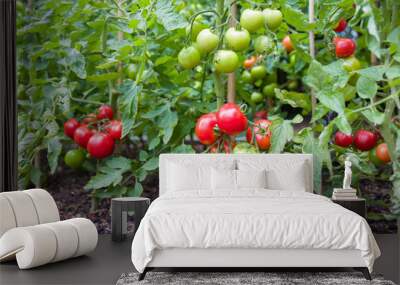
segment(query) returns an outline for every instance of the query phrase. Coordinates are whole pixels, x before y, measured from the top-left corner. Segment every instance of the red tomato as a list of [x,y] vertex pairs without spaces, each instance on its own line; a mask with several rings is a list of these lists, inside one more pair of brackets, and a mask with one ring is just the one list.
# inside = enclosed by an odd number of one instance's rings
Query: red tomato
[[365,130],[359,130],[355,133],[354,138],[354,144],[357,149],[364,151],[366,151],[371,149],[376,145],[377,141],[377,136],[375,133]]
[[376,155],[379,160],[385,163],[387,163],[391,161],[391,158],[389,153],[388,148],[386,143],[382,143],[378,145],[376,149]]
[[102,119],[107,119],[112,120],[113,118],[113,111],[111,107],[112,106],[106,105],[102,105],[98,110],[97,119],[101,120]]
[[112,136],[112,138],[117,140],[121,139],[122,133],[122,122],[118,120],[112,120],[105,126],[105,130]]
[[236,135],[244,131],[247,127],[248,122],[246,117],[241,111],[239,106],[233,103],[226,103],[220,108],[216,114],[217,123],[221,131],[229,135]]
[[347,134],[339,131],[335,133],[334,143],[337,145],[342,147],[346,147],[350,146],[353,142],[353,138],[351,134]]
[[341,32],[345,30],[347,26],[347,24],[346,20],[342,19],[338,22],[338,23],[334,30],[336,32]]
[[268,115],[268,112],[266,110],[263,110],[256,112],[254,116],[254,119],[267,119]]
[[216,145],[212,146],[209,150],[209,153],[218,153],[218,149]]
[[83,124],[92,125],[92,126],[96,126],[97,118],[96,114],[92,113],[89,113],[82,121]]
[[343,58],[348,57],[354,54],[356,48],[356,44],[355,43],[352,39],[346,38],[338,38],[335,43],[336,47],[336,56],[340,58]]
[[272,122],[268,120],[264,119],[260,119],[255,121],[255,124],[252,129],[250,126],[247,130],[246,137],[248,143],[253,144],[253,130],[255,134],[256,135],[254,135],[259,149],[263,150],[267,150],[270,146],[271,142],[271,132],[270,127],[272,124]]
[[84,148],[86,148],[88,142],[91,137],[93,136],[94,132],[85,125],[82,125],[76,129],[74,133],[74,141],[79,145]]
[[212,144],[216,141],[217,137],[215,132],[214,129],[217,124],[216,114],[214,113],[207,113],[209,114],[205,114],[198,118],[197,123],[196,121],[195,133],[198,138],[202,144],[208,145]]
[[89,140],[87,144],[87,150],[91,156],[95,158],[100,159],[104,158],[112,154],[114,149],[114,144],[115,146],[114,140],[110,134],[106,133],[99,132],[95,134],[89,139]]
[[251,56],[251,57],[245,60],[243,64],[243,67],[247,69],[251,69],[253,67],[257,60],[256,56]]
[[288,53],[290,53],[294,48],[291,40],[289,35],[286,35],[282,41],[282,44],[284,48],[285,48]]
[[68,120],[64,123],[64,134],[71,138],[75,137],[74,136],[74,133],[76,129],[80,126],[79,122],[74,118],[72,118]]

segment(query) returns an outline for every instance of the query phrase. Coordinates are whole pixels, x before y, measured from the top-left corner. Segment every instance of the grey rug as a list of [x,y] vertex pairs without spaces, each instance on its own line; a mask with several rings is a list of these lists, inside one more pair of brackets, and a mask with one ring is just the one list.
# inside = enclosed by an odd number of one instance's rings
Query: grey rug
[[356,285],[360,284],[387,285],[396,285],[392,281],[384,280],[381,276],[373,275],[373,281],[366,280],[360,272],[320,272],[316,273],[312,272],[148,272],[144,280],[138,281],[138,273],[134,273],[122,274],[116,285],[139,285],[154,284],[161,285],[165,284],[172,285],[202,284],[223,285],[245,285],[249,284],[286,285],[310,284],[323,285]]

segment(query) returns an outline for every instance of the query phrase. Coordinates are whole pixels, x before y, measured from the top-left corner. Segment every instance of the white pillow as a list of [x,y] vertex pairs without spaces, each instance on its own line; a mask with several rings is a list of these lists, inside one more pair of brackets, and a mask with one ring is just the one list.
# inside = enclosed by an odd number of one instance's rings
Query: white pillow
[[201,163],[196,162],[192,163],[188,162],[183,163],[179,163],[169,162],[167,165],[167,191],[175,191],[198,190],[211,190],[212,186],[211,180],[212,173],[212,169],[220,169],[223,171],[229,171],[235,169],[235,161],[220,163],[219,161],[215,161],[212,166],[210,165],[206,165],[202,166]]
[[277,190],[298,191],[306,192],[308,183],[306,173],[306,169],[304,163],[298,164],[293,166],[288,172],[274,169],[267,170],[267,189]]
[[211,173],[212,190],[227,190],[229,191],[236,190],[236,172],[235,170],[223,169],[212,168]]
[[236,170],[236,175],[237,187],[240,188],[267,188],[267,180],[266,171],[267,170],[264,169],[260,170]]

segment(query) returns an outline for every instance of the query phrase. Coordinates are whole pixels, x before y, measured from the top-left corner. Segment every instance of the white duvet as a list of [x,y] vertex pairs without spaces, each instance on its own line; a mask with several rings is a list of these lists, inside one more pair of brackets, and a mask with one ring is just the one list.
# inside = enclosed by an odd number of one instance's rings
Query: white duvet
[[380,252],[369,226],[365,219],[354,213],[332,202],[327,198],[320,195],[296,191],[281,191],[261,189],[250,189],[231,192],[207,193],[200,194],[196,191],[188,191],[167,193],[154,201],[141,222],[132,244],[132,261],[136,269],[141,273],[152,259],[154,250],[169,248],[260,248],[321,249],[356,249],[360,250],[367,267],[372,271],[374,260],[380,256]]

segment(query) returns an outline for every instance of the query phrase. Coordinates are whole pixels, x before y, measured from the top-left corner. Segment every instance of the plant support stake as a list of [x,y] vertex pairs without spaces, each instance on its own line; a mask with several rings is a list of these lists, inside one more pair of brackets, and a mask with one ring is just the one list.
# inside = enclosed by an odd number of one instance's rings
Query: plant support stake
[[[227,93],[227,101],[231,103],[233,103],[235,102],[236,92],[236,78],[235,73],[230,73],[229,75],[228,73]],[[237,5],[236,3],[232,5],[231,6],[231,16],[229,25],[230,27],[234,27],[235,25],[235,19],[237,15]]]

